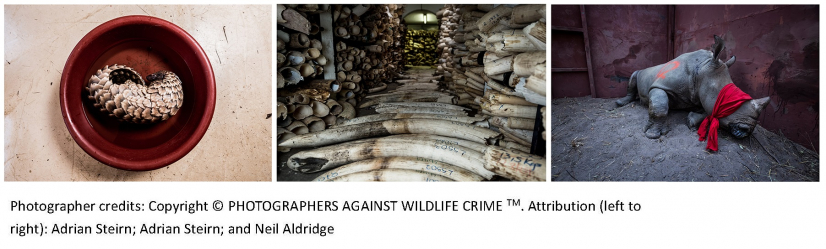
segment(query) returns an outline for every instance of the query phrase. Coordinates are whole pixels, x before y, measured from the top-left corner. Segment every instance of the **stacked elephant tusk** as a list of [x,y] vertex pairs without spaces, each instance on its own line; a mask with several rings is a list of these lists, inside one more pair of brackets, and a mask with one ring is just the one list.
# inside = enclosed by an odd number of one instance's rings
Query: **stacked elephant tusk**
[[545,5],[481,5],[447,5],[440,11],[443,29],[448,29],[452,36],[444,37],[440,43],[442,52],[438,72],[446,76],[447,87],[455,92],[467,94],[460,95],[459,104],[473,104],[484,114],[493,116],[488,123],[504,135],[503,140],[508,148],[525,151],[529,151],[538,105],[545,105],[546,86],[545,73],[546,69],[545,18]]
[[405,26],[398,21],[403,13],[403,5],[389,4],[382,5],[333,5],[334,34],[337,38],[335,63],[336,67],[336,80],[340,82],[351,82],[358,86],[355,91],[346,91],[339,95],[348,99],[358,98],[360,94],[369,92],[387,82],[402,70],[402,62],[397,59],[403,53]]
[[408,30],[406,36],[405,53],[408,65],[420,66],[423,65],[433,65],[436,61],[436,50],[439,31],[433,30]]
[[[441,20],[439,32],[407,31],[398,23],[404,8],[399,5],[331,5],[335,56],[328,63],[335,65],[335,80],[307,79],[279,95],[278,110],[278,151],[300,150],[287,159],[285,166],[299,173],[322,173],[314,181],[479,181],[490,180],[497,176],[520,181],[544,181],[547,164],[544,157],[529,154],[538,105],[545,105],[545,40],[544,31],[545,5],[447,5],[436,14]],[[400,71],[399,63],[432,65],[435,60],[437,69]],[[278,58],[280,63],[299,62],[298,53],[286,53]],[[356,117],[356,108],[372,109],[376,114]],[[300,65],[293,72],[287,68],[281,76],[303,75]],[[312,44],[313,35],[308,37],[308,43],[299,35],[296,42]],[[289,47],[291,39],[278,42]],[[300,51],[312,57],[315,51]],[[424,55],[435,48],[431,58]],[[407,53],[401,56],[403,44]]]
[[525,152],[494,145],[506,145],[510,142],[499,141],[504,137],[501,133],[475,124],[487,120],[483,115],[469,116],[471,108],[455,105],[456,96],[442,89],[409,91],[399,90],[418,85],[441,84],[441,77],[432,77],[433,69],[402,76],[401,85],[394,90],[381,92],[366,96],[360,107],[374,109],[380,114],[368,115],[341,122],[330,129],[293,136],[280,142],[279,147],[298,148],[316,148],[298,152],[287,160],[286,166],[295,171],[307,173],[327,171],[314,180],[323,181],[469,181],[491,180],[495,174],[515,180],[545,180],[545,159]]
[[[402,5],[350,5],[278,4],[277,57],[277,80],[278,86],[277,107],[278,142],[309,133],[320,132],[333,126],[338,122],[354,118],[356,114],[356,107],[363,93],[391,79],[400,69],[400,62],[392,60],[394,54],[398,55],[402,50],[401,31],[397,16],[401,14]],[[322,12],[331,17],[334,25],[333,34],[338,42],[323,43],[320,25]],[[324,79],[325,68],[331,68],[335,79]],[[351,46],[347,41],[371,44],[364,46]],[[290,147],[278,146],[278,152],[288,152]],[[324,56],[326,51],[331,51],[332,56]]]

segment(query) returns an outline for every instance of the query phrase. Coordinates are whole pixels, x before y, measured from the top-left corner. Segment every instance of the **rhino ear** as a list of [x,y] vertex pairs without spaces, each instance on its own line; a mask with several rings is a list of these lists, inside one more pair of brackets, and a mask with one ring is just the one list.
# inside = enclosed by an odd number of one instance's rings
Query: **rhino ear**
[[726,64],[726,66],[730,68],[735,62],[736,60],[736,56],[732,56],[725,64]]
[[713,57],[713,61],[717,61],[722,50],[724,46],[724,43],[723,39],[716,35],[714,35],[715,44],[712,46]]
[[753,106],[758,113],[762,111],[767,105],[770,99],[770,97],[763,97],[765,98],[756,99],[751,101]]

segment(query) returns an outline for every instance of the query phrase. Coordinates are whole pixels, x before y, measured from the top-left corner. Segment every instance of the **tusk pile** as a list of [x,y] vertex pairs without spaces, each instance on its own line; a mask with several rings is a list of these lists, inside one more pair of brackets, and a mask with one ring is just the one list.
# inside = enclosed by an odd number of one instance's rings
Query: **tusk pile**
[[378,157],[404,156],[409,157],[422,157],[454,165],[471,171],[487,179],[492,177],[493,173],[486,169],[482,160],[483,154],[461,146],[436,147],[432,142],[417,140],[412,140],[402,143],[390,137],[359,140],[348,143],[328,146],[299,152],[293,155],[287,160],[286,165],[291,169],[299,172],[310,173],[331,169],[352,162]]
[[425,158],[419,157],[382,157],[359,161],[342,166],[326,172],[312,181],[329,181],[342,176],[354,173],[371,171],[375,170],[392,169],[400,169],[421,171],[443,176],[455,181],[481,181],[485,179],[481,176],[470,171],[456,166]]
[[443,176],[417,170],[395,169],[384,169],[380,170],[376,170],[363,172],[359,172],[345,175],[331,179],[330,181],[337,182],[351,182],[349,181],[360,182],[372,181],[381,182],[451,182],[454,180]]
[[278,144],[278,146],[297,148],[328,145],[359,139],[380,136],[384,136],[398,134],[428,134],[459,138],[465,139],[479,143],[486,144],[499,138],[500,134],[492,130],[464,123],[452,121],[424,119],[398,119],[396,120],[390,120],[366,123],[357,125],[339,126],[319,132],[305,134],[293,137]]
[[343,126],[359,124],[371,122],[390,120],[401,119],[434,119],[452,121],[470,124],[476,122],[484,120],[484,117],[453,116],[433,114],[404,113],[395,114],[391,113],[389,114],[380,114],[364,116],[347,120],[340,123],[336,126]]
[[546,158],[514,150],[495,146],[489,146],[485,152],[484,158],[486,162],[485,168],[499,175],[512,180],[523,181],[546,181]]

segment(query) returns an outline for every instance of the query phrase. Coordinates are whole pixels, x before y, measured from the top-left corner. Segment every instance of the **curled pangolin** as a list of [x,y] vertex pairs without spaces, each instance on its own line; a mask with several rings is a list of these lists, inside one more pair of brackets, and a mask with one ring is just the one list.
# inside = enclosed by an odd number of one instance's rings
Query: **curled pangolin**
[[144,80],[136,71],[129,67],[115,64],[111,66],[107,65],[90,78],[88,86],[89,98],[95,102],[94,107],[122,121],[134,123],[153,123],[166,120],[177,113],[183,102],[182,84],[180,78],[172,72],[166,71],[159,71],[146,77],[149,84],[147,85]]

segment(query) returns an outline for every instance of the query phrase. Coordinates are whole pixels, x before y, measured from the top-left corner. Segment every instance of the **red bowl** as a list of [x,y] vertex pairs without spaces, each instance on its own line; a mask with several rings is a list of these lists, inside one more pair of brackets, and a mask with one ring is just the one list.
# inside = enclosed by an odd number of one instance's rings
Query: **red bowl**
[[[105,22],[92,30],[78,42],[66,62],[61,80],[60,101],[63,118],[70,133],[79,146],[90,155],[101,162],[114,167],[127,170],[153,170],[173,163],[189,153],[202,138],[209,126],[214,112],[216,95],[214,74],[207,55],[195,39],[180,27],[162,19],[146,16],[126,16]],[[99,69],[111,64],[122,64],[133,68],[144,77],[159,70],[168,70],[178,74],[183,84],[184,99],[183,106],[176,115],[165,121],[156,124],[142,125],[121,122],[93,107],[93,102],[87,98],[88,92],[85,88],[90,77]]]

